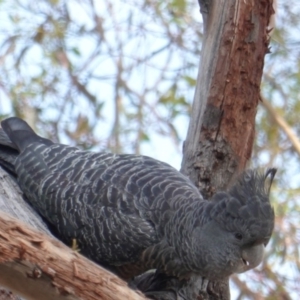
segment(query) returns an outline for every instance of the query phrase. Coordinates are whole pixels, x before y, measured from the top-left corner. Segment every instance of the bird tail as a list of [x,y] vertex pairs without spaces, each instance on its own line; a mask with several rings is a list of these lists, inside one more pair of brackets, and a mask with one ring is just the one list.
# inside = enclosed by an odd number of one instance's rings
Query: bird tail
[[15,117],[11,117],[11,118],[6,119],[1,122],[1,125],[5,133],[6,133],[10,140],[16,147],[20,152],[22,151],[29,145],[36,142],[42,144],[51,145],[54,143],[53,142],[47,139],[41,137],[37,135],[29,125],[23,120],[19,118]]
[[15,166],[15,161],[20,152],[21,152],[29,145],[33,143],[39,143],[48,145],[52,145],[54,143],[47,139],[41,137],[37,135],[29,125],[23,120],[16,117],[12,117],[1,121],[0,138],[0,165],[6,169],[6,170],[15,175],[14,164]]
[[11,142],[9,138],[6,134],[3,129],[0,128],[0,166],[13,175],[16,176],[14,167],[15,165],[15,161],[19,153],[16,146]]

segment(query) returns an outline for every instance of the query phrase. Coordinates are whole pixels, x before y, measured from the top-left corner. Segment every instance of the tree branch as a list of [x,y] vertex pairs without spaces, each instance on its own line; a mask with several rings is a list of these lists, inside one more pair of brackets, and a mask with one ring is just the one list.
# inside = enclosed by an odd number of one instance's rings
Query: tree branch
[[[236,275],[233,275],[231,278],[231,279],[241,292],[241,296],[246,296],[250,298],[250,299],[257,300],[263,300],[263,296],[258,292],[254,292],[248,287],[246,283],[239,279],[240,278]],[[240,296],[238,299],[242,299]]]
[[[0,213],[0,285],[5,287],[24,297],[28,300],[34,299],[55,300],[65,299],[66,300],[72,300],[83,299],[87,300],[110,299],[124,299],[141,300],[146,298],[127,287],[126,283],[116,276],[95,264],[50,236],[34,229],[21,221],[15,219],[3,212]],[[18,218],[28,221],[33,226],[40,228],[44,226],[30,209],[28,205],[21,197],[21,193],[16,185],[9,176],[4,174],[4,171],[0,167],[0,196],[1,208],[5,208],[4,201],[10,209],[15,206],[12,213],[18,215],[20,207],[27,207],[27,211],[20,214]],[[27,217],[27,213],[32,216]],[[46,228],[42,229],[47,232]]]
[[267,111],[271,116],[277,124],[283,131],[286,135],[292,144],[296,152],[300,155],[300,142],[297,136],[294,132],[293,130],[281,115],[279,115],[269,102],[268,103],[267,99],[262,96],[261,95],[262,103],[262,104]]

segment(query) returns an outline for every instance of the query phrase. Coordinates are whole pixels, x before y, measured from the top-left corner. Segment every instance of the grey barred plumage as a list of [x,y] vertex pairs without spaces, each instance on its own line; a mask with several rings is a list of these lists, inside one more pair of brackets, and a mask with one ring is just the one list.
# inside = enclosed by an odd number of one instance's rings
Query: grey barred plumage
[[[256,266],[261,262],[264,246],[270,238],[274,225],[274,213],[269,201],[269,189],[276,171],[272,169],[263,175],[253,169],[246,172],[228,192],[217,193],[210,201],[206,201],[189,179],[167,164],[146,156],[105,153],[94,153],[61,144],[57,144],[36,135],[23,119],[9,118],[1,122],[3,130],[0,135],[0,163],[17,175],[20,187],[33,207],[51,224],[60,239],[69,244],[75,237],[82,253],[91,259],[113,270],[121,276],[127,279],[151,268],[155,268],[169,275],[184,277],[192,273],[214,280],[228,276],[236,272],[243,272]],[[269,184],[266,177],[270,178]]]

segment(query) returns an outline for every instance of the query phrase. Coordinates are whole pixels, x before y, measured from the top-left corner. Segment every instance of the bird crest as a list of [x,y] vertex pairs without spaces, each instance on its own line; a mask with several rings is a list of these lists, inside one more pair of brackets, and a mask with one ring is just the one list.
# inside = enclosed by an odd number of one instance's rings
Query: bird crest
[[262,241],[266,244],[270,238],[274,225],[274,212],[269,199],[270,190],[274,177],[276,173],[276,169],[269,169],[264,173],[257,170],[247,170],[240,176],[234,185],[230,188],[228,192],[220,192],[215,194],[213,198],[214,206],[210,213],[211,218],[215,220],[229,231],[244,232],[248,237],[252,237],[256,241]]

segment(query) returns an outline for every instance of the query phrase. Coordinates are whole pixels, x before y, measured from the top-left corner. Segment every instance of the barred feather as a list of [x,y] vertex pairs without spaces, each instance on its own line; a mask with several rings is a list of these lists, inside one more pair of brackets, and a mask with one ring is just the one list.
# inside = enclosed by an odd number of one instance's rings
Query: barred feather
[[[203,199],[196,187],[187,178],[169,165],[146,156],[128,155],[82,151],[77,148],[54,143],[36,135],[25,122],[16,117],[2,121],[2,126],[10,140],[0,133],[0,160],[9,161],[17,175],[19,184],[31,204],[53,227],[58,237],[69,245],[75,237],[82,253],[91,259],[112,269],[125,278],[129,278],[151,268],[155,268],[169,275],[182,276],[192,273],[200,274],[211,279],[228,276],[234,272],[244,271],[256,265],[261,259],[261,249],[253,245],[267,242],[273,229],[274,214],[269,202],[268,191],[264,189],[265,179],[256,173],[245,174],[230,191],[219,193],[209,202]],[[240,230],[244,237],[243,244],[234,240],[233,234]],[[1,156],[5,149],[11,151],[11,155]],[[250,257],[250,263],[244,264],[244,257]],[[244,245],[248,245],[250,240],[252,246],[246,251]],[[1,136],[5,137],[2,142]]]

